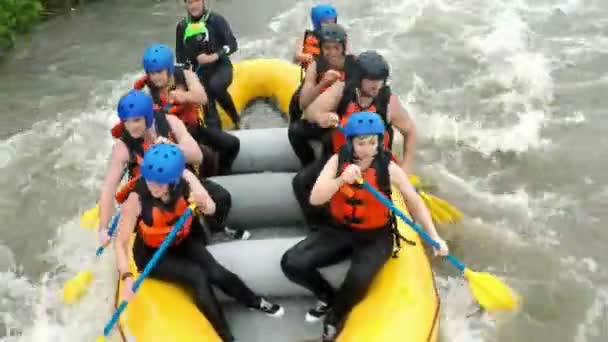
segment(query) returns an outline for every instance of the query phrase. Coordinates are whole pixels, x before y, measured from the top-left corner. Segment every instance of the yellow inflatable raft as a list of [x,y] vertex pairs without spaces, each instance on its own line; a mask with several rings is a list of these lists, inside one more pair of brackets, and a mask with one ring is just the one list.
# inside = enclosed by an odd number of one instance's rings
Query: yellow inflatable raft
[[[385,342],[392,341],[425,342],[437,340],[439,325],[439,301],[429,261],[422,243],[417,234],[399,220],[399,229],[406,238],[416,242],[415,247],[404,243],[398,257],[390,259],[375,279],[366,297],[351,312],[337,341],[342,342]],[[119,321],[119,327],[124,341],[161,342],[222,342],[214,330],[198,310],[187,292],[176,286],[149,278],[144,281],[137,294],[132,300]],[[404,202],[398,190],[393,188],[394,204],[405,212]],[[133,273],[137,273],[132,261],[131,266]],[[120,290],[123,284],[118,284]]]
[[[290,62],[279,59],[253,59],[249,60],[245,60],[234,63],[233,81],[228,90],[232,98],[239,115],[251,101],[260,98],[270,98],[274,100],[283,114],[288,118],[290,100],[293,94],[300,84],[300,67]],[[223,128],[228,129],[233,128],[233,123],[222,107],[217,104]]]

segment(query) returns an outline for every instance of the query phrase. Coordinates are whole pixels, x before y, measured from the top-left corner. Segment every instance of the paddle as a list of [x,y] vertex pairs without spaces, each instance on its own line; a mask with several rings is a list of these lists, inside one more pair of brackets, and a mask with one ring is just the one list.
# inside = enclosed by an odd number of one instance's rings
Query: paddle
[[[93,278],[93,274],[91,270],[85,270],[80,272],[75,276],[64,283],[63,292],[63,301],[67,304],[73,303],[83,296],[87,289]],[[108,233],[111,238],[117,227],[120,215],[119,210],[112,219]],[[99,246],[96,250],[96,258],[100,257],[106,246]]]
[[80,219],[80,224],[82,228],[89,229],[93,229],[99,226],[99,206],[98,203],[95,207],[87,209],[81,216]]
[[[462,217],[462,213],[457,208],[446,201],[436,196],[425,191],[425,190],[434,187],[428,184],[424,184],[418,176],[412,174],[409,175],[409,179],[412,184],[425,203],[431,214],[433,221],[437,224],[457,223],[461,221]],[[346,133],[343,127],[339,125],[336,126],[342,133]]]
[[[132,291],[135,293],[145,279],[156,265],[163,254],[172,242],[177,234],[181,229],[186,220],[193,212],[195,205],[191,204],[185,212],[175,224],[173,228],[149,261],[140,275],[133,284]],[[96,342],[104,342],[106,337],[109,335],[113,327],[116,323],[119,317],[128,305],[127,301],[123,300],[108,322],[104,327],[103,336],[99,336],[96,340]]]
[[[510,311],[516,309],[518,305],[518,301],[516,293],[500,280],[489,273],[483,272],[479,273],[475,272],[468,268],[453,255],[447,255],[446,257],[454,266],[460,270],[468,281],[473,295],[482,308],[490,312],[497,311]],[[420,226],[409,219],[403,212],[393,205],[391,201],[363,180],[358,180],[359,183],[395,214],[411,227],[428,243],[436,248],[440,248],[439,244],[428,235]]]

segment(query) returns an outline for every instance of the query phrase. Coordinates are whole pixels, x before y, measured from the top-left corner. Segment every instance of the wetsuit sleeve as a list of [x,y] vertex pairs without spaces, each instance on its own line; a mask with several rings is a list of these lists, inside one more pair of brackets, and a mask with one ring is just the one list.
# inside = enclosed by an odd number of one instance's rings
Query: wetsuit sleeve
[[176,45],[175,49],[176,61],[178,64],[182,64],[186,63],[187,59],[183,39],[185,28],[185,22],[182,20],[177,24],[176,29]]
[[218,44],[217,48],[220,53],[224,46],[228,46],[230,50],[226,52],[225,55],[229,56],[238,50],[238,46],[237,41],[232,31],[230,26],[225,18],[219,14],[215,14],[213,18],[213,24],[216,30],[214,31],[218,34],[217,40]]

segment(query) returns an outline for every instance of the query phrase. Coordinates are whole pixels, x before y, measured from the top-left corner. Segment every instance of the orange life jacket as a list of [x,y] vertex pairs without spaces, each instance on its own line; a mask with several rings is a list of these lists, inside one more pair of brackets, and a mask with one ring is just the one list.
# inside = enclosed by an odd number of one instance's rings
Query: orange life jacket
[[[306,30],[304,34],[303,43],[303,53],[313,55],[311,56],[316,56],[321,54],[320,40],[318,38],[315,32],[310,30]],[[301,62],[302,69],[306,69],[310,63],[308,62]]]
[[[168,92],[161,92],[147,80],[149,76],[145,75],[135,82],[134,87],[136,89],[142,89],[147,86],[150,91],[150,94],[153,99],[155,106],[155,111],[164,111],[168,114],[171,114],[176,116],[182,120],[186,126],[199,125],[200,121],[201,108],[199,105],[189,104],[174,104],[169,102],[168,96]],[[173,77],[175,83],[171,88],[171,90],[175,89],[176,84],[183,86],[187,88],[184,72],[182,68],[176,67]]]
[[[359,184],[344,184],[332,197],[329,203],[330,213],[332,217],[338,224],[347,226],[356,230],[368,230],[384,228],[390,225],[392,217],[389,209],[381,202]],[[390,179],[388,171],[388,167],[390,160],[390,155],[385,151],[381,151],[373,161],[371,166],[362,172],[362,178],[373,187],[390,198]],[[343,160],[339,163],[338,174],[341,174],[351,162]],[[342,156],[346,153],[347,149],[343,148],[339,154],[339,159],[347,159]]]
[[[170,196],[172,199],[170,203],[164,203],[159,199],[153,197],[150,192],[143,178],[139,178],[135,183],[133,191],[137,192],[140,198],[141,204],[141,212],[137,224],[137,232],[143,240],[146,245],[155,248],[159,247],[170,232],[177,221],[185,212],[189,205],[187,198],[189,191],[187,184],[183,181],[176,185],[172,191]],[[177,245],[190,234],[192,222],[192,217],[190,215],[177,235],[172,245]]]

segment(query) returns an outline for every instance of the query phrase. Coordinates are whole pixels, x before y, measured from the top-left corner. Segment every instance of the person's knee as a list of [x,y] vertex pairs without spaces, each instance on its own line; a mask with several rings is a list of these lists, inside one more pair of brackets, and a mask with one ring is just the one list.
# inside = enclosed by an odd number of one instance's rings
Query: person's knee
[[301,123],[300,122],[296,122],[291,124],[290,124],[288,128],[288,138],[292,145],[297,144],[302,142],[303,136],[303,128]]
[[303,172],[299,172],[293,177],[292,182],[292,186],[294,193],[297,197],[304,193],[304,182],[305,176],[304,178]]
[[209,80],[209,86],[213,91],[216,94],[220,94],[226,91],[229,85],[230,81],[229,77],[227,77],[226,73],[217,72],[211,76]]
[[232,156],[236,156],[240,150],[240,139],[237,137],[232,135],[228,135],[230,136],[226,139],[226,145],[227,149]]
[[295,248],[287,250],[283,255],[281,259],[281,267],[283,272],[289,279],[293,279],[298,275],[310,269],[310,264],[303,254]]

